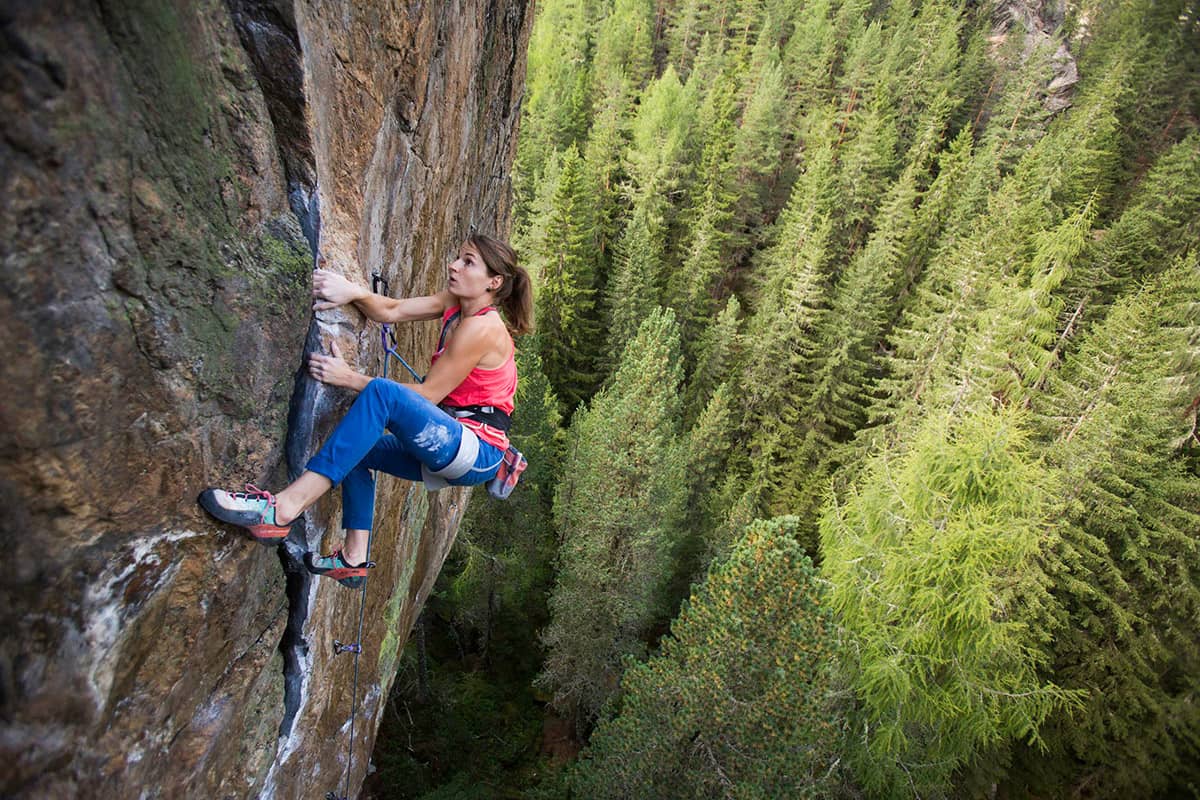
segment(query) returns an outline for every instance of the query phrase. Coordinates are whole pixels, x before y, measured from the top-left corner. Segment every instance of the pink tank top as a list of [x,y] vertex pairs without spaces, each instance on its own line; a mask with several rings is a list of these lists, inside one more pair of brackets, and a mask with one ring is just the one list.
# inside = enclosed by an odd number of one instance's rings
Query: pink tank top
[[[510,341],[510,352],[508,358],[501,366],[490,369],[475,367],[458,386],[443,399],[442,403],[449,406],[490,406],[511,415],[514,409],[514,398],[517,385],[517,373],[513,349]],[[499,429],[476,420],[464,418],[459,421],[474,431],[482,439],[503,450],[509,446],[507,434]],[[443,329],[454,314],[460,311],[460,307],[452,307],[444,312],[442,319]],[[445,347],[432,354],[431,363],[436,363]],[[478,312],[476,316],[495,311],[494,307],[489,306]]]

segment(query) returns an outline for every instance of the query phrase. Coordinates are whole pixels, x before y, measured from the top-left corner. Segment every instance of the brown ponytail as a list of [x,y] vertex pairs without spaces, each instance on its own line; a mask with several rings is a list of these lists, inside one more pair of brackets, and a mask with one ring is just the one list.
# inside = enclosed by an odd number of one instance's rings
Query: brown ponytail
[[473,233],[467,237],[466,242],[477,250],[491,273],[504,277],[502,284],[494,293],[494,301],[503,311],[509,328],[513,335],[522,335],[532,332],[534,326],[533,311],[533,294],[530,276],[517,262],[517,255],[509,245],[486,235]]

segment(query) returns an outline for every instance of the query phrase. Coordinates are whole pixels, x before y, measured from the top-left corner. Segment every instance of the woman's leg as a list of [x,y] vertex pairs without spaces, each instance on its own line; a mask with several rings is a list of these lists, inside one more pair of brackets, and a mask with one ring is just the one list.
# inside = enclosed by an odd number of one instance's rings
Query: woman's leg
[[[246,492],[230,492],[212,487],[201,494],[198,502],[217,519],[247,528],[254,539],[267,544],[276,544],[287,536],[289,524],[333,486],[341,482],[359,465],[389,428],[408,452],[405,465],[381,466],[384,470],[415,480],[419,474],[412,472],[414,460],[432,472],[445,469],[447,478],[457,478],[479,461],[465,445],[474,446],[478,441],[474,434],[464,434],[463,425],[406,386],[377,378],[367,385],[303,473],[276,496],[249,486]],[[362,536],[354,534],[355,545]]]
[[[325,565],[325,556],[310,564],[311,553],[305,559],[311,571],[328,574],[351,586],[366,571],[357,567],[365,559],[373,512],[374,486],[369,470],[375,468],[411,480],[424,479],[428,485],[472,485],[492,478],[501,460],[502,452],[476,436],[459,422],[406,386],[378,378],[369,383],[299,478],[274,497],[265,492],[231,493],[211,488],[201,495],[200,503],[219,519],[248,528],[254,538],[265,543],[277,543],[287,535],[287,526],[334,485],[344,483],[344,526],[347,530],[345,553]],[[382,436],[386,428],[395,435]],[[341,575],[350,567],[354,574]]]
[[308,462],[306,469],[323,474],[336,485],[368,454],[387,430],[406,443],[407,451],[430,469],[441,469],[456,458],[462,439],[462,426],[445,412],[406,386],[389,380],[375,379],[366,386],[319,452]]
[[405,451],[403,444],[393,435],[384,435],[364,458],[342,481],[343,514],[343,526],[345,530],[345,540],[342,550],[344,559],[351,564],[360,564],[366,562],[370,529],[373,525],[375,486],[372,470],[379,470],[409,480],[420,480],[420,462]]
[[[412,444],[390,434],[382,437],[358,465],[342,480],[344,543],[342,550],[344,560],[351,565],[357,565],[367,561],[370,530],[373,526],[375,484],[372,471],[379,471],[411,481],[422,481],[421,464],[414,452],[417,448]],[[493,475],[503,455],[500,450],[485,442],[480,442],[480,449],[476,462],[465,475],[452,481],[458,485],[469,485],[488,479]]]
[[308,462],[304,473],[276,496],[276,519],[281,526],[294,519],[334,485],[342,482],[363,460],[379,441],[386,428],[403,441],[413,443],[408,452],[431,469],[440,469],[453,461],[458,452],[462,437],[462,425],[439,408],[404,385],[384,379],[374,379],[366,386],[317,454]]

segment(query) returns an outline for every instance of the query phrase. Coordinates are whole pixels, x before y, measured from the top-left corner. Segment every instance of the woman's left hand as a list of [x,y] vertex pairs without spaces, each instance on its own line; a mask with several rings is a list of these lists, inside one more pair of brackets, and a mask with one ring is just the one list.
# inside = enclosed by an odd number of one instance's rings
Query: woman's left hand
[[330,346],[331,355],[325,355],[318,353],[314,353],[309,356],[308,370],[311,376],[318,381],[335,386],[350,387],[356,387],[362,376],[348,365],[343,358],[340,349],[336,343],[331,341]]

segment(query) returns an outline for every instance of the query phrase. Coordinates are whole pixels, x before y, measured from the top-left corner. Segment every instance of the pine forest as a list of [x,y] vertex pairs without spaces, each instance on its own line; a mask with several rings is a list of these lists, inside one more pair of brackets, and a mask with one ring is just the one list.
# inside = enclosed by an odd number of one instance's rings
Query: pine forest
[[374,796],[392,798],[651,798],[1200,798],[1200,1],[1109,0],[539,0],[531,39],[513,182],[514,244],[535,281],[537,332],[521,341],[515,439],[532,464],[513,498],[501,504],[476,491],[456,544],[403,658],[375,756]]

